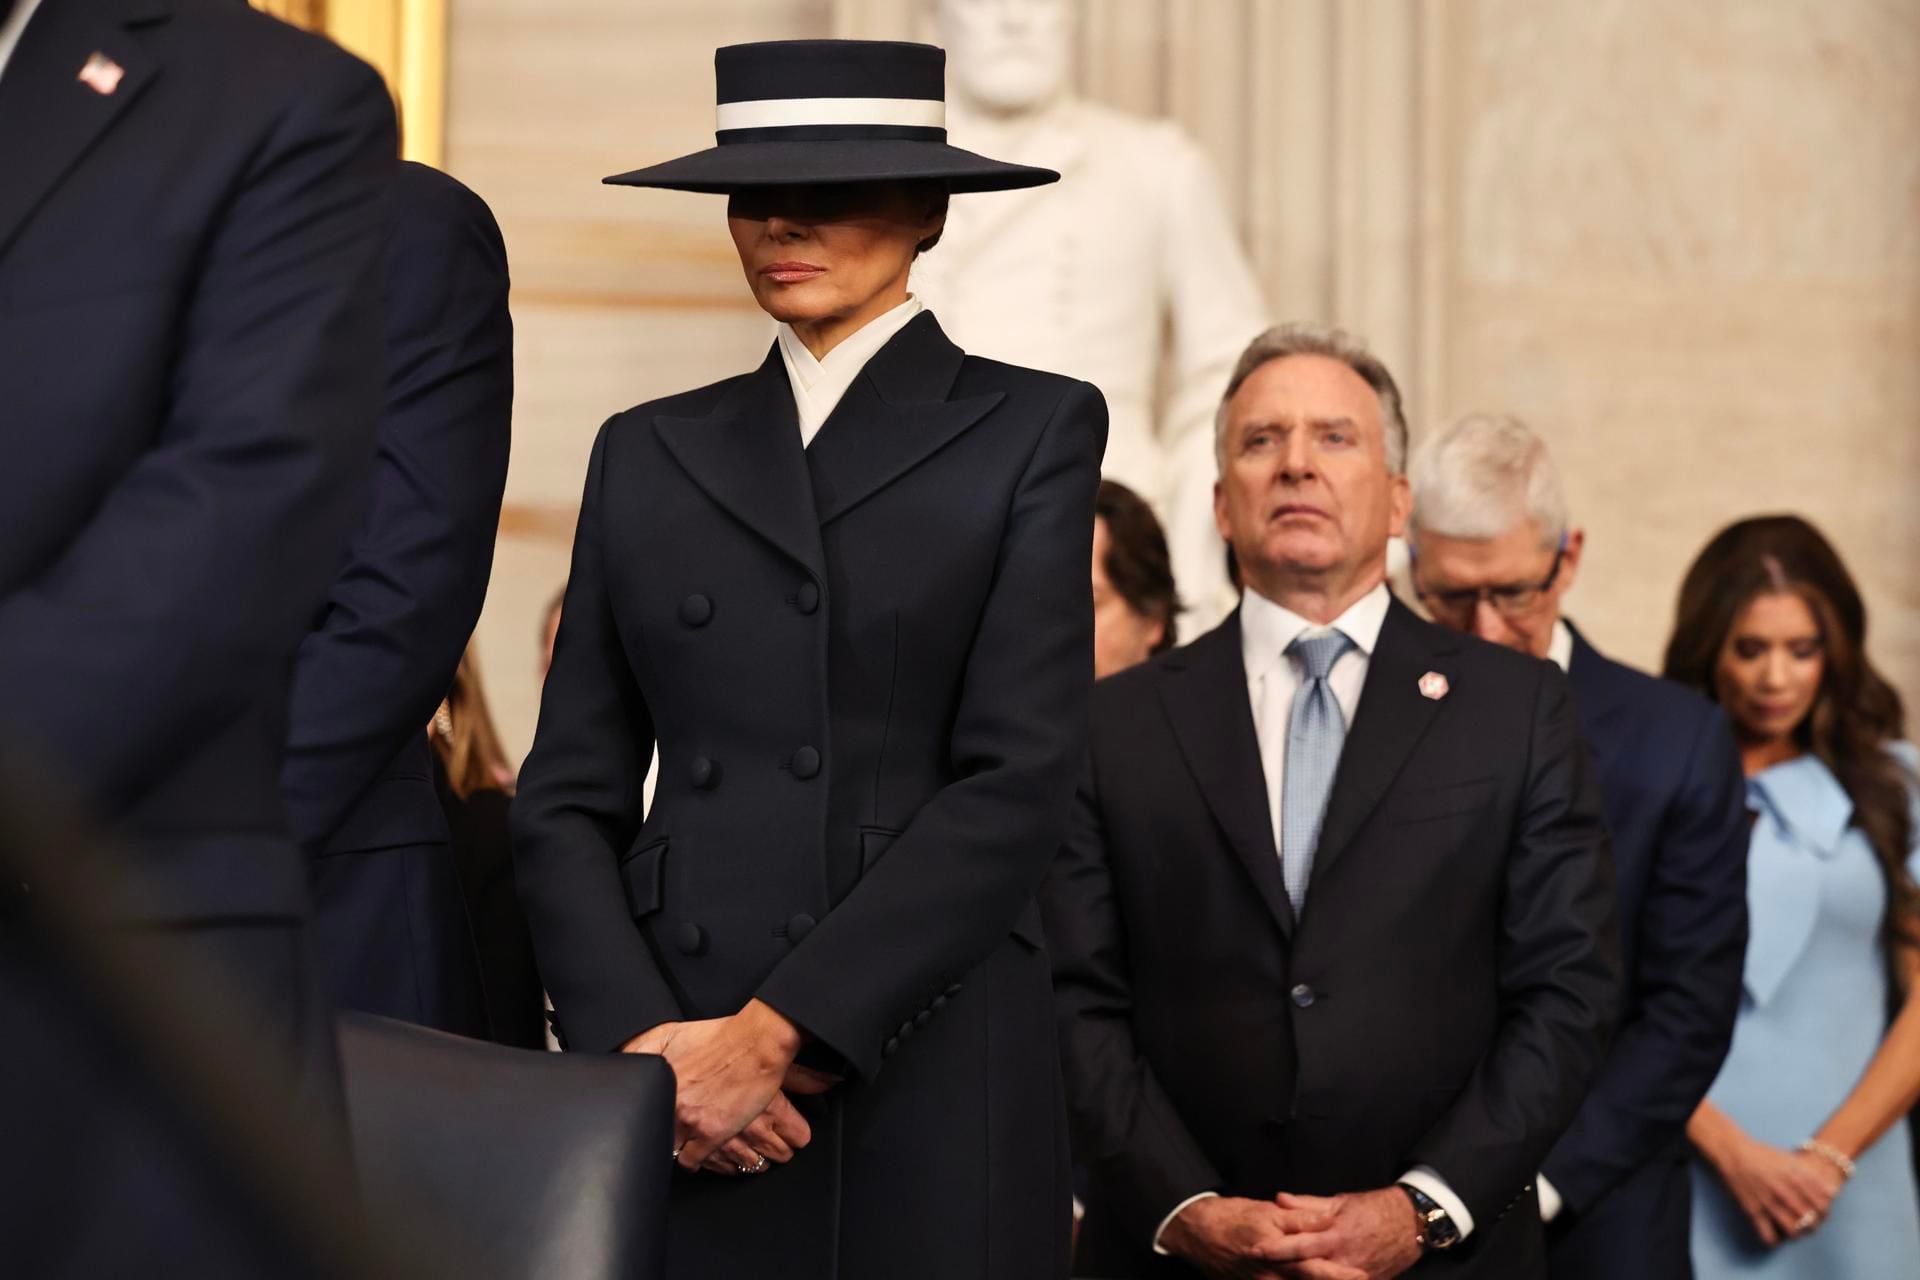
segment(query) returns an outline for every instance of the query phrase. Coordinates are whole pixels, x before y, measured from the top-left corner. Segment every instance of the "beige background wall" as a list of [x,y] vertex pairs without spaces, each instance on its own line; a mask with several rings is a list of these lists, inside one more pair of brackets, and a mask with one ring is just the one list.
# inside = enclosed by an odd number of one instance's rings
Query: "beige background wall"
[[[1219,164],[1276,313],[1337,321],[1368,335],[1399,371],[1420,431],[1474,407],[1517,411],[1553,442],[1592,549],[1571,609],[1600,645],[1643,665],[1657,664],[1680,572],[1711,531],[1741,513],[1798,509],[1829,530],[1863,582],[1874,616],[1873,652],[1914,704],[1920,696],[1920,282],[1920,0],[1178,0],[1097,0],[1082,23],[1077,73],[1091,97],[1186,122]],[[497,715],[516,755],[532,739],[535,631],[544,600],[561,582],[584,459],[598,423],[620,407],[748,368],[770,334],[738,280],[718,198],[601,187],[598,177],[709,143],[712,47],[735,40],[912,31],[916,0],[453,0],[450,28],[447,166],[493,204],[513,257],[520,382],[510,503],[479,643]]]

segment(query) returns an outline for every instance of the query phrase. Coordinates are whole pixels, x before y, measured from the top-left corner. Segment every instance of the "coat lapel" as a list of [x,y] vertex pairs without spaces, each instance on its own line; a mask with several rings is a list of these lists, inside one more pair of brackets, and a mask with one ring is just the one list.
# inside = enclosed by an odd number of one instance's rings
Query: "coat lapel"
[[1573,638],[1573,651],[1568,670],[1569,683],[1589,758],[1597,774],[1604,767],[1611,739],[1603,727],[1621,707],[1608,668],[1610,663],[1588,643],[1580,632],[1569,623]]
[[776,344],[758,370],[741,381],[705,418],[683,418],[661,415],[653,419],[654,428],[667,450],[709,496],[742,523],[824,580],[824,561],[792,391]]
[[1308,895],[1376,810],[1411,753],[1443,706],[1445,699],[1430,699],[1421,692],[1420,679],[1431,671],[1447,676],[1452,686],[1448,697],[1462,696],[1458,672],[1450,669],[1446,656],[1459,650],[1459,640],[1436,627],[1423,624],[1396,599],[1390,607],[1368,667],[1354,721],[1345,740],[1314,859]]
[[[87,4],[66,0],[48,0],[35,12],[0,81],[0,211],[0,259],[4,256],[30,217],[80,159],[156,78],[161,68],[132,32],[169,16],[166,0],[118,0],[114,3]],[[101,93],[79,79],[82,69],[97,52],[122,69],[112,93]]]
[[1238,610],[1222,626],[1164,660],[1168,670],[1160,695],[1182,753],[1212,813],[1284,933],[1291,934],[1295,920],[1283,882],[1243,659]]
[[[923,312],[908,324],[872,357],[805,452],[819,524],[825,525],[921,463],[992,411],[1005,398],[1003,393],[949,400],[964,354],[944,335],[931,313]],[[772,363],[780,372],[777,352]]]

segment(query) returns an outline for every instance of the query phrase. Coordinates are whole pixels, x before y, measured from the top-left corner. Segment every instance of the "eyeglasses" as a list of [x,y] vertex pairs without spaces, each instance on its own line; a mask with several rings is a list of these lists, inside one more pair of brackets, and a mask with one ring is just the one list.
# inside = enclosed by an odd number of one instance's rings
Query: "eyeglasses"
[[1414,590],[1435,620],[1465,628],[1470,623],[1481,601],[1485,599],[1504,619],[1517,620],[1533,612],[1556,583],[1568,544],[1568,536],[1564,531],[1545,579],[1536,584],[1504,584],[1479,588],[1448,590],[1429,590],[1420,585],[1417,569],[1417,555],[1409,545],[1409,550],[1415,569]]

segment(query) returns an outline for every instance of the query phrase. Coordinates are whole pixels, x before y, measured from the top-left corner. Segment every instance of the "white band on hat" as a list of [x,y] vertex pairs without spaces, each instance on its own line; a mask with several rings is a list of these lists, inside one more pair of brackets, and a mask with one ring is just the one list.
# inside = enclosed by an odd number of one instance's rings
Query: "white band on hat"
[[945,103],[938,100],[899,98],[798,98],[720,103],[717,107],[717,127],[718,131],[815,126],[851,126],[874,125],[945,129]]

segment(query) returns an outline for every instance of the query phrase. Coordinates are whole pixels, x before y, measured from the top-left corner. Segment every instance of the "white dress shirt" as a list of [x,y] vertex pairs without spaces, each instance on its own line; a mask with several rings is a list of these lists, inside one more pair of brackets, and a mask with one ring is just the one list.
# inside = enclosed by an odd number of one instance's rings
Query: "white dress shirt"
[[795,400],[803,447],[808,446],[870,359],[924,308],[917,296],[909,295],[906,301],[873,320],[835,346],[823,359],[816,359],[787,323],[777,325],[777,340]]
[[[1350,731],[1373,653],[1392,599],[1384,582],[1345,610],[1330,626],[1317,625],[1247,587],[1240,612],[1244,662],[1277,849],[1281,846],[1281,802],[1284,784],[1285,749],[1293,700],[1303,681],[1300,661],[1285,652],[1297,637],[1339,630],[1353,643],[1329,671],[1328,682]],[[1473,1218],[1465,1205],[1435,1170],[1418,1165],[1398,1179],[1425,1193],[1447,1212],[1463,1239],[1473,1230]],[[1162,1220],[1152,1240],[1155,1253],[1167,1254],[1159,1241],[1166,1228],[1189,1204],[1219,1194],[1209,1190],[1180,1203]]]
[[26,26],[41,0],[17,0],[14,10],[0,27],[0,76],[4,76],[6,68]]
[[[1567,623],[1562,619],[1555,622],[1546,658],[1564,671],[1569,671],[1573,648],[1573,635]],[[1564,1207],[1564,1199],[1543,1173],[1536,1177],[1540,1212],[1543,1221],[1552,1222]]]

